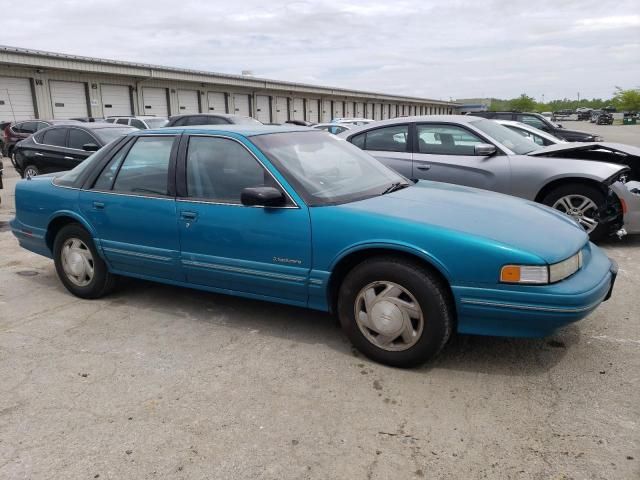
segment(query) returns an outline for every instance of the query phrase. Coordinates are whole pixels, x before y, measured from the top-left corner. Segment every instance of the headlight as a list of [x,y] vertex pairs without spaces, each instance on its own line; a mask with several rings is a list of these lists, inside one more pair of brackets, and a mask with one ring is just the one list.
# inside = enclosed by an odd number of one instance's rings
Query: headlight
[[603,141],[603,138],[599,136],[594,136],[592,141],[595,142],[599,142]]
[[545,266],[507,265],[503,266],[500,273],[500,281],[504,283],[531,284],[548,284],[558,282],[572,275],[582,267],[583,257],[581,251],[569,258],[560,262],[551,265]]

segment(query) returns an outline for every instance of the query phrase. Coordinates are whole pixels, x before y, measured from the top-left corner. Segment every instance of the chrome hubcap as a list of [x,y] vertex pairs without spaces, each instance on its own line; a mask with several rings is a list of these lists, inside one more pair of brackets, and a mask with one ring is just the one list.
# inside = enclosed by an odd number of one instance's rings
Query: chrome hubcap
[[31,177],[37,176],[37,171],[34,169],[30,167],[29,167],[24,171],[25,178],[33,178]]
[[75,238],[70,238],[64,244],[61,251],[61,263],[64,271],[68,279],[77,286],[86,286],[92,281],[94,274],[94,261],[91,252],[87,246],[82,240]]
[[423,315],[420,307],[414,296],[407,289],[393,282],[381,281],[371,283],[363,288],[356,297],[354,314],[359,329],[368,340],[379,348],[389,351],[400,351],[408,349],[418,341],[422,334],[424,323]]
[[598,225],[598,207],[591,199],[582,195],[574,194],[559,198],[553,205],[554,208],[572,217],[590,234]]

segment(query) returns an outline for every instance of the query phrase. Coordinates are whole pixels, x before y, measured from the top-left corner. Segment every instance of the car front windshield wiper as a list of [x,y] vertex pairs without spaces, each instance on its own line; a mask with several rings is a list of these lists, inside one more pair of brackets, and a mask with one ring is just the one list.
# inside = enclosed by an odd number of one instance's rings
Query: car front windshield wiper
[[387,194],[407,187],[411,184],[404,182],[394,182],[381,193],[381,195]]

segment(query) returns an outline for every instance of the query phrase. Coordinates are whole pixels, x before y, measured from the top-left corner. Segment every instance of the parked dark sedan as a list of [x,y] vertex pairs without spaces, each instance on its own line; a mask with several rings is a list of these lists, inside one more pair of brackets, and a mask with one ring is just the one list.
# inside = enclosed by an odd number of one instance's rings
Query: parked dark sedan
[[81,123],[74,120],[39,120],[29,120],[6,124],[3,130],[3,149],[2,153],[6,156],[12,158],[13,150],[17,143],[27,138],[36,132],[53,125],[70,124]]
[[93,153],[112,141],[122,136],[138,130],[134,127],[115,125],[100,122],[92,123],[81,123],[76,124],[58,125],[46,128],[18,143],[14,149],[15,168],[23,178],[29,178],[41,174],[69,170],[75,167]]
[[556,124],[550,121],[540,114],[524,112],[473,112],[474,116],[492,119],[511,120],[524,123],[549,133],[561,139],[573,142],[596,142],[603,141],[603,138],[591,133],[565,129],[562,125]]
[[262,123],[253,118],[239,115],[227,114],[208,114],[203,113],[199,114],[186,114],[173,116],[169,118],[169,122],[164,127],[190,126],[207,125],[243,124],[256,125],[261,125]]

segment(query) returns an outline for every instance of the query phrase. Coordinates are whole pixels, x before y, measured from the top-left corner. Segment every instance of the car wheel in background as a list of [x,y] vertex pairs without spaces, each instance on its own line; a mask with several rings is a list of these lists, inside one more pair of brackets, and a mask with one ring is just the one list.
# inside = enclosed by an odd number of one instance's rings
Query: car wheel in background
[[39,171],[37,167],[34,165],[28,165],[23,169],[22,174],[22,178],[26,178],[25,179],[34,177],[38,175],[39,175]]
[[574,218],[585,230],[589,235],[591,240],[594,241],[601,239],[607,232],[606,226],[600,222],[600,212],[605,203],[605,195],[596,188],[587,185],[577,184],[567,184],[554,189],[543,199],[542,203],[558,210]]
[[338,299],[338,313],[342,327],[356,348],[373,360],[396,367],[410,367],[422,364],[439,353],[450,337],[453,326],[453,317],[446,287],[436,275],[414,262],[398,257],[373,257],[361,263],[348,273],[340,287]]
[[113,287],[115,280],[115,276],[109,272],[107,267],[95,248],[93,240],[87,231],[80,224],[73,223],[62,228],[55,237],[53,252],[56,271],[62,283],[71,293],[81,298],[92,299],[98,298],[109,292]]

